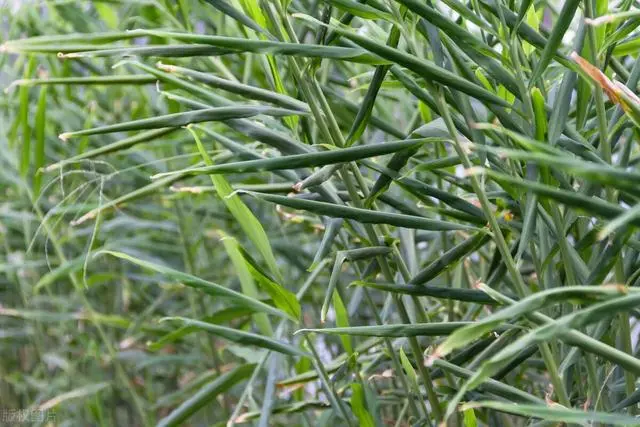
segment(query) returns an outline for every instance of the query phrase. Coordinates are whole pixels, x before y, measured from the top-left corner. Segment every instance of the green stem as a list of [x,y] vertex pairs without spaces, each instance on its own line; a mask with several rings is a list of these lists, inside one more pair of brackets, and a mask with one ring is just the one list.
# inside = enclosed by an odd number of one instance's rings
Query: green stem
[[313,363],[319,375],[320,380],[324,388],[328,398],[336,409],[337,408],[340,413],[343,417],[348,426],[353,426],[352,420],[347,411],[341,399],[337,395],[333,387],[331,386],[328,375],[319,356],[316,351],[312,341],[308,335],[305,336],[308,346],[313,356]]
[[[495,216],[492,211],[490,203],[485,191],[475,175],[471,175],[470,179],[472,187],[478,198],[485,215],[488,219],[490,228],[499,251],[515,286],[515,290],[519,297],[525,297],[527,292],[526,286],[511,254]],[[470,169],[472,165],[465,150],[460,141],[447,104],[444,99],[444,95],[440,89],[436,100],[441,115],[453,140],[455,149],[465,168]],[[561,401],[565,400],[567,394],[561,378],[559,377],[557,365],[550,353],[541,347],[541,352],[546,366],[552,378],[556,393]],[[565,406],[570,407],[567,397]]]
[[[80,296],[85,309],[88,314],[88,318],[96,329],[102,341],[106,348],[119,380],[123,383],[131,395],[133,400],[133,404],[144,426],[150,426],[151,424],[144,409],[140,396],[136,392],[125,371],[118,359],[117,354],[100,322],[96,320],[96,313],[83,290],[83,286],[78,279],[73,273],[69,273],[68,276],[76,291]],[[31,200],[32,205],[49,240],[53,245],[56,255],[60,260],[61,264],[65,264],[68,262],[58,238],[50,227],[47,220],[42,211],[33,198],[29,190],[26,190]]]

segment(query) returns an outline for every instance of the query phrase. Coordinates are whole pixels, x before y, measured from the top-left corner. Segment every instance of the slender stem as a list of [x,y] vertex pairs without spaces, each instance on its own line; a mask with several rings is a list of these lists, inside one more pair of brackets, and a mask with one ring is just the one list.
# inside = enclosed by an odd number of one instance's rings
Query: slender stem
[[[307,84],[308,77],[303,77],[295,58],[291,58],[290,63],[297,81],[304,93],[311,108],[316,122],[319,126],[322,134],[335,145],[339,147],[344,146],[344,139],[325,96],[315,78],[311,77],[311,85]],[[286,14],[279,3],[275,1],[275,6],[282,19],[289,38],[297,43],[297,38]],[[351,177],[348,173],[343,172],[342,176],[354,203],[361,207],[360,201]],[[438,414],[440,407],[428,374],[422,377],[426,388],[431,388],[433,392],[428,395],[433,399],[431,403],[434,408],[434,414]],[[364,225],[372,245],[377,245],[378,239],[375,230],[369,225]],[[380,256],[379,260],[387,280],[393,280],[393,276],[390,272],[386,260]],[[390,342],[389,344],[392,359],[399,375],[404,376],[404,372],[400,369],[400,364]],[[367,189],[363,181],[359,181],[361,191],[366,194]],[[419,351],[419,346],[414,336],[415,346]],[[419,365],[423,365],[422,359],[415,361]],[[417,354],[423,354],[420,350]],[[319,101],[320,105],[315,104]]]
[[[491,206],[485,191],[475,175],[471,175],[470,180],[473,188],[478,198],[485,215],[488,219],[490,228],[499,251],[515,286],[515,290],[520,297],[524,297],[527,293],[526,286],[512,256],[508,246],[495,216],[492,211]],[[441,89],[436,99],[441,115],[454,142],[454,147],[464,166],[468,169],[472,167],[471,163],[466,152],[459,139],[458,134],[450,114],[449,108],[445,101]],[[565,400],[567,393],[565,389],[564,384],[558,374],[557,364],[549,352],[541,347],[541,352],[555,388],[555,391],[561,400]],[[570,407],[567,397],[567,406]]]
[[[606,163],[612,164],[612,148],[608,133],[608,127],[605,103],[603,93],[600,88],[596,88],[594,92],[601,156]],[[629,325],[630,319],[628,313],[621,313],[619,316],[622,349],[629,354],[632,354],[631,332]],[[599,67],[599,63],[597,55],[597,45],[596,30],[593,26],[589,26],[587,35],[590,48],[591,57],[590,59],[594,66]],[[626,393],[629,395],[635,391],[635,375],[631,372],[626,370],[624,372]],[[593,0],[587,0],[585,6],[585,18],[594,18],[596,9]],[[611,202],[617,202],[617,197],[615,191],[609,186],[605,188],[607,200]],[[621,272],[621,259],[616,262],[616,278],[620,283],[624,283],[624,276]]]
[[307,335],[305,338],[309,348],[313,356],[313,364],[318,373],[322,385],[328,398],[334,407],[338,409],[348,426],[353,426],[352,420],[345,407],[343,402],[337,395],[333,387],[331,386],[328,375],[310,337]]
[[554,357],[549,347],[549,343],[540,343],[539,348],[549,372],[554,389],[555,392],[561,404],[568,408],[571,407],[571,403],[558,370],[556,363],[547,363],[547,361],[555,361]]
[[597,373],[595,358],[592,354],[585,354],[585,362],[587,370],[587,374],[588,378],[591,397],[591,403],[595,410],[602,410],[602,402],[598,398],[599,390],[599,383]]
[[[133,400],[133,404],[143,424],[147,427],[151,425],[141,399],[135,390],[124,369],[118,359],[117,354],[108,337],[100,321],[96,320],[96,313],[87,297],[79,280],[74,273],[69,273],[68,276],[80,298],[88,314],[88,319],[93,324],[106,348],[119,380],[123,383],[131,395]],[[68,262],[58,238],[50,227],[48,222],[38,204],[33,199],[32,195],[27,189],[33,208],[36,213],[49,240],[53,246],[57,256],[60,260],[61,264],[65,264]]]

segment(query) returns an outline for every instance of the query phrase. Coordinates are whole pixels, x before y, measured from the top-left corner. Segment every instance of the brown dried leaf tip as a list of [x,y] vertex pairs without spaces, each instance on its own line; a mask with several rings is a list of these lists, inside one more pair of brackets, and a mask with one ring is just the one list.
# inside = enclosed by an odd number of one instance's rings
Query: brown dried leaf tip
[[611,101],[621,107],[626,113],[634,115],[633,108],[628,104],[631,102],[640,106],[640,99],[636,94],[623,84],[619,82],[613,82],[599,69],[580,56],[576,52],[572,52],[570,56],[590,78],[596,82],[605,92]]
[[617,104],[621,104],[621,100],[617,92],[616,87],[612,81],[599,69],[580,56],[576,52],[572,52],[570,56],[590,78],[596,82],[605,92],[611,101]]

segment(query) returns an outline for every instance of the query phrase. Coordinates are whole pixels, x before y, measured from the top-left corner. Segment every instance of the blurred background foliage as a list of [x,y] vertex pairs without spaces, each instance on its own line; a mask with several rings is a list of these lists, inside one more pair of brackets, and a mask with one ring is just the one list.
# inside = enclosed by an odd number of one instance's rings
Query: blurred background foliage
[[366,1],[143,0],[83,1],[51,0],[1,6],[0,82],[6,93],[0,101],[0,407],[56,412],[55,425],[386,425],[558,425],[632,425],[640,396],[636,386],[640,365],[637,355],[638,207],[638,55],[640,14],[635,1]]

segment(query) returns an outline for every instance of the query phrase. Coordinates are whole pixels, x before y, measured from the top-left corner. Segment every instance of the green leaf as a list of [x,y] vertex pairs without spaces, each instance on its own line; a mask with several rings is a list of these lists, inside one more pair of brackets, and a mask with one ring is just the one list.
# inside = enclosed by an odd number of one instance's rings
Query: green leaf
[[[629,310],[640,301],[640,294],[635,293],[611,299],[606,301],[594,304],[588,308],[575,311],[558,319],[551,321],[528,332],[515,341],[503,348],[481,365],[479,370],[459,389],[456,395],[450,402],[447,411],[448,415],[453,413],[457,405],[467,392],[473,389],[492,376],[506,363],[511,360],[524,348],[532,344],[537,344],[563,337],[573,329],[577,329],[611,316],[619,311]],[[449,341],[453,341],[450,336]],[[614,285],[612,288],[617,289]]]
[[403,368],[406,373],[409,380],[412,388],[414,392],[419,393],[420,391],[418,381],[418,377],[411,363],[407,357],[402,346],[399,350],[400,360]]
[[466,289],[442,286],[422,285],[400,284],[371,282],[359,281],[354,281],[349,286],[362,286],[393,293],[417,296],[428,296],[428,297],[470,302],[491,305],[500,304],[484,292],[476,289]]
[[60,135],[60,139],[65,140],[74,137],[86,135],[93,135],[129,131],[153,129],[172,127],[173,128],[185,126],[190,124],[214,121],[224,121],[232,119],[251,117],[262,114],[276,116],[276,117],[299,114],[305,114],[302,112],[278,108],[262,106],[246,106],[239,105],[231,107],[212,108],[165,115],[128,122],[71,132],[66,132]]
[[474,227],[420,217],[401,214],[383,212],[359,208],[354,208],[330,203],[307,200],[301,198],[287,197],[262,193],[250,192],[249,194],[261,200],[297,209],[304,210],[320,215],[340,218],[351,219],[362,223],[385,224],[408,228],[428,230],[471,230],[475,229]]
[[[188,335],[198,331],[198,327],[186,326],[167,333],[155,341],[147,343],[147,350],[153,352],[158,351],[170,344],[179,341]],[[246,307],[230,307],[219,311],[210,316],[205,316],[202,320],[208,323],[221,324],[227,322],[253,314],[254,310],[245,306]]]
[[57,406],[70,400],[83,399],[96,394],[106,389],[111,387],[111,384],[107,382],[100,382],[102,383],[90,384],[59,395],[38,405],[38,410],[43,411],[49,411]]
[[256,281],[267,293],[271,298],[277,307],[288,314],[290,318],[296,322],[300,320],[302,312],[300,304],[297,299],[296,295],[267,275],[244,248],[238,247],[241,253],[251,274]]
[[101,86],[120,85],[142,85],[155,83],[158,80],[152,75],[108,75],[104,76],[70,77],[51,78],[51,77],[36,79],[22,79],[14,81],[6,90],[15,86],[22,87],[45,86],[68,85],[66,86],[84,85],[88,86],[97,85]]
[[219,376],[209,383],[205,385],[196,393],[191,397],[185,401],[168,415],[160,420],[157,425],[159,427],[166,427],[182,425],[187,420],[194,414],[209,403],[216,399],[217,396],[229,390],[233,386],[249,377],[256,368],[256,365],[250,364],[245,364]]
[[536,139],[540,141],[545,141],[548,127],[547,122],[547,117],[545,107],[545,103],[544,98],[540,90],[536,87],[531,90],[532,105],[533,103],[535,122],[535,131]]
[[283,312],[252,298],[204,279],[163,266],[149,262],[140,259],[121,252],[111,251],[98,251],[95,256],[102,254],[110,255],[127,261],[149,270],[151,270],[166,276],[170,279],[177,281],[185,285],[202,291],[210,295],[220,297],[226,297],[240,304],[243,304],[257,311],[275,315],[281,317],[287,316]]
[[[338,292],[334,291],[332,300],[336,315],[336,325],[339,327],[349,327],[349,318],[347,310]],[[345,336],[341,336],[341,340],[343,344],[344,348],[349,354],[353,354],[353,347],[350,338]]]
[[168,65],[160,63],[155,65],[160,69],[167,72],[185,76],[193,80],[207,85],[213,88],[220,89],[233,93],[238,94],[249,99],[269,102],[285,108],[308,112],[309,108],[307,104],[291,97],[276,92],[218,77],[212,74],[173,65]]
[[[373,326],[354,326],[346,328],[301,329],[295,333],[319,333],[333,335],[338,335],[342,334],[354,336],[395,337],[434,336],[439,336],[448,335],[458,329],[474,323],[466,322],[435,322],[431,323],[397,324]],[[504,324],[495,330],[502,330],[507,329]]]
[[[623,295],[628,292],[628,288],[616,286],[602,286],[598,287],[576,286],[551,289],[536,293],[494,313],[481,320],[454,332],[441,344],[434,351],[433,358],[440,358],[449,354],[454,350],[460,348],[492,331],[497,327],[513,319],[525,316],[529,313],[564,301],[571,300],[578,302],[592,302]],[[481,288],[491,296],[491,289],[485,285]]]
[[380,19],[392,22],[397,20],[389,13],[368,5],[365,3],[358,2],[351,0],[327,0],[328,3],[355,16],[366,19]]
[[103,155],[129,149],[137,145],[154,140],[161,137],[166,136],[180,128],[162,128],[141,132],[133,136],[86,151],[74,156],[71,156],[59,162],[52,164],[45,168],[45,173],[56,170],[67,164],[71,164]]
[[[30,119],[29,110],[29,91],[27,87],[21,87],[19,94],[20,107],[19,111],[18,122],[20,125],[22,133],[22,141],[20,153],[21,152],[19,168],[21,176],[26,176],[30,165],[31,151],[31,134],[32,128],[29,123]],[[36,63],[36,58],[31,56],[25,69],[24,77],[27,78],[31,76],[35,71]]]
[[442,273],[455,267],[459,261],[485,244],[490,240],[490,236],[484,233],[478,233],[455,246],[443,254],[435,261],[430,264],[409,280],[408,285],[423,285],[436,277]]
[[[261,224],[246,205],[242,201],[227,181],[222,175],[210,175],[213,184],[219,196],[245,233],[253,243],[268,265],[270,270],[277,278],[281,278],[275,257],[271,248],[268,237]],[[211,165],[213,164],[196,132],[188,128],[195,140],[199,151],[206,164]]]
[[286,169],[294,169],[327,165],[334,165],[381,155],[389,154],[405,150],[417,149],[426,141],[421,139],[410,139],[412,140],[393,141],[380,144],[372,144],[340,149],[287,156],[214,165],[197,168],[193,168],[167,173],[157,174],[152,178],[161,178],[173,174],[180,174],[184,176],[194,176],[206,174],[222,174],[256,172]]
[[36,198],[39,196],[42,184],[42,173],[41,168],[43,168],[45,164],[45,144],[47,119],[46,115],[47,105],[47,87],[45,86],[40,91],[37,107],[35,122],[36,143],[34,153],[34,159],[33,164],[34,168],[33,187],[33,193]]
[[343,264],[347,260],[351,261],[367,259],[371,257],[386,256],[390,254],[392,248],[386,247],[368,247],[366,248],[362,248],[343,251],[339,251],[336,255],[328,285],[326,291],[324,300],[320,312],[320,317],[321,323],[325,322],[328,311],[338,283]]
[[531,85],[536,84],[551,61],[562,43],[562,40],[582,0],[566,0],[563,4],[560,14],[547,41],[539,61],[536,66],[530,79]]
[[256,334],[222,326],[183,317],[176,316],[174,317],[166,317],[161,321],[174,321],[182,323],[185,326],[193,326],[200,330],[208,332],[212,334],[243,345],[250,345],[270,350],[290,356],[299,356],[310,357],[307,353],[290,344],[285,343],[271,338]]
[[117,29],[119,25],[119,20],[118,15],[115,8],[110,5],[98,2],[93,5],[103,21],[106,23],[109,28],[113,29]]
[[484,408],[527,417],[531,417],[548,421],[566,423],[574,423],[583,426],[589,426],[593,423],[604,423],[609,425],[622,426],[633,426],[638,424],[638,419],[634,417],[626,415],[587,411],[565,408],[558,404],[550,405],[531,405],[515,404],[507,402],[491,401],[469,402],[461,407],[462,410],[472,409],[476,408],[480,409]]
[[464,427],[477,427],[477,420],[475,415],[474,408],[465,408],[463,411],[463,419]]
[[363,387],[360,383],[352,383],[351,388],[352,395],[350,401],[352,409],[358,420],[360,426],[367,427],[375,427],[375,422],[373,417],[367,408],[367,404]]
[[333,29],[342,36],[351,40],[368,51],[384,59],[405,67],[409,69],[429,81],[434,81],[448,87],[454,88],[462,92],[481,100],[497,105],[501,105],[506,107],[511,106],[500,98],[480,86],[473,83],[436,65],[432,62],[406,53],[394,48],[380,44],[367,37],[359,35],[353,32],[334,27]]
[[[254,299],[258,299],[258,291],[251,273],[243,256],[238,243],[235,239],[229,236],[225,236],[222,231],[222,241],[228,255],[231,260],[240,282],[241,283],[242,293]],[[270,336],[274,334],[268,318],[265,314],[255,314],[254,319],[259,329],[266,336]]]
[[[320,401],[303,401],[290,404],[279,405],[272,408],[272,414],[294,414],[307,412],[309,410],[326,410],[332,408],[327,403]],[[260,418],[262,411],[250,411],[244,413],[235,419],[236,423],[243,423]]]

